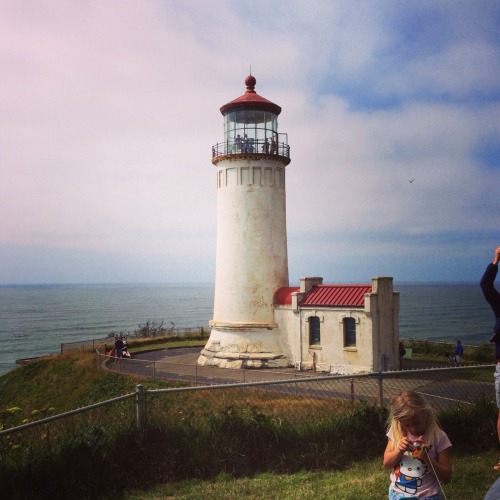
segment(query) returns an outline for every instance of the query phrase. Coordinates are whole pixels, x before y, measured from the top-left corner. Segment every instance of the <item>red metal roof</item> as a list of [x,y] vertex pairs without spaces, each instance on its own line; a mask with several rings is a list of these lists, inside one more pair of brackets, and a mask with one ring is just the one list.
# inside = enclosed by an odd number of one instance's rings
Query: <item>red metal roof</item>
[[275,292],[274,299],[274,305],[291,305],[292,300],[291,293],[300,291],[300,287],[281,287]]
[[[326,284],[314,286],[305,296],[299,306],[361,307],[364,307],[364,294],[372,292],[372,285],[364,284],[349,284],[331,285]],[[300,291],[300,287],[281,287],[274,294],[274,305],[291,305],[292,300],[291,293]]]
[[254,89],[256,84],[256,80],[251,74],[245,79],[246,89],[245,94],[222,106],[220,110],[223,115],[229,110],[239,108],[248,108],[269,111],[278,115],[281,113],[281,107],[274,103],[257,94]]
[[347,284],[345,285],[319,285],[315,286],[309,291],[301,302],[299,306],[337,306],[360,307],[364,307],[364,294],[372,292],[372,285],[353,285]]

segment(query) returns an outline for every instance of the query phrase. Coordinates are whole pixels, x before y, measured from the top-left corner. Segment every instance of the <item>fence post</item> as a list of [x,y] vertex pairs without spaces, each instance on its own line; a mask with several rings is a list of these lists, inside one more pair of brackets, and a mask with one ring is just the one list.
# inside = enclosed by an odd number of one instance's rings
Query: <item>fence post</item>
[[379,371],[378,374],[378,395],[379,405],[382,410],[384,408],[383,391],[383,376],[381,371]]
[[142,441],[144,433],[145,417],[145,396],[143,386],[142,384],[138,384],[136,388],[136,417],[137,429],[139,433],[140,440]]
[[60,349],[60,353],[62,356],[64,348],[64,343],[61,343]]

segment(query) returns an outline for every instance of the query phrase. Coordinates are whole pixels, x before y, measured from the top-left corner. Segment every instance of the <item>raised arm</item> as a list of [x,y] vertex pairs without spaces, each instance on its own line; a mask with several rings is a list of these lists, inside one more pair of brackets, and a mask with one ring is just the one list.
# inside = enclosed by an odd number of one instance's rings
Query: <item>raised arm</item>
[[492,263],[497,266],[500,261],[500,247],[497,247],[496,252],[495,250],[495,255]]
[[494,288],[494,282],[498,272],[498,264],[500,261],[500,247],[497,247],[493,260],[487,267],[481,280],[480,285],[485,298],[492,308],[496,317],[500,317],[500,293]]

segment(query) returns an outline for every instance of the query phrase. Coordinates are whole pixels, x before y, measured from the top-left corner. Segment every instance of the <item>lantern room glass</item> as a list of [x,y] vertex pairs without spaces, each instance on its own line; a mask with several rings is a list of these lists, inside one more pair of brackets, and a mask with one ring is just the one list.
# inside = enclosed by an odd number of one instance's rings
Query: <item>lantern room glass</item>
[[249,109],[236,109],[226,113],[224,121],[224,140],[230,151],[237,152],[244,149],[247,152],[268,152],[272,140],[277,141],[277,115],[268,111]]

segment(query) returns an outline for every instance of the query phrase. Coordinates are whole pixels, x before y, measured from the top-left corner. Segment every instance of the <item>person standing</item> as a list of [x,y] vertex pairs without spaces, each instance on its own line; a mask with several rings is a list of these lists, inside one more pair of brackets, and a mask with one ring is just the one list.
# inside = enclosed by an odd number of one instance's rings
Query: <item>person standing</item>
[[434,411],[427,401],[419,394],[413,391],[403,391],[393,397],[390,407],[387,435],[388,440],[383,459],[383,467],[391,470],[391,482],[389,490],[389,500],[398,500],[406,498],[430,498],[437,500],[442,498],[441,484],[450,482],[452,474],[451,443],[447,435],[439,426]]
[[456,340],[456,346],[454,351],[455,363],[457,367],[461,364],[464,350],[460,340]]
[[236,152],[241,152],[242,148],[242,139],[240,135],[241,134],[238,134],[235,139],[235,144],[234,144]]
[[[500,260],[500,247],[496,247],[495,254],[493,260],[487,267],[481,279],[480,284],[484,297],[491,307],[495,316],[495,322],[493,332],[490,338],[490,342],[495,343],[496,368],[495,371],[495,384],[497,407],[499,409],[497,421],[497,434],[500,445],[500,293],[494,288],[494,282],[498,272],[498,264]],[[500,471],[500,456],[497,463],[493,466],[495,470]]]
[[117,358],[122,358],[123,356],[123,350],[124,344],[122,335],[119,335],[115,342],[115,354]]
[[406,350],[403,344],[403,342],[400,342],[399,345],[399,360],[400,370],[404,369],[403,368],[403,359],[406,354]]

